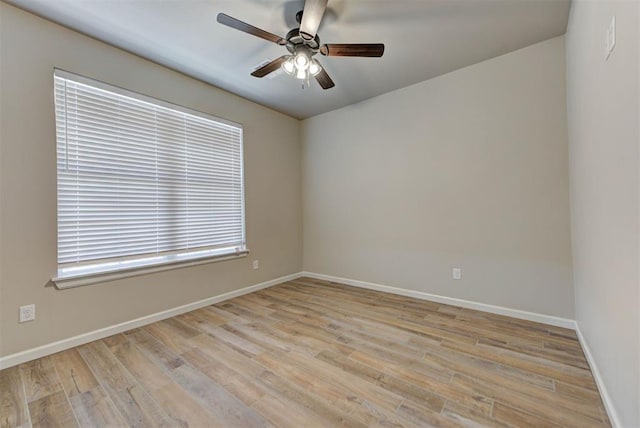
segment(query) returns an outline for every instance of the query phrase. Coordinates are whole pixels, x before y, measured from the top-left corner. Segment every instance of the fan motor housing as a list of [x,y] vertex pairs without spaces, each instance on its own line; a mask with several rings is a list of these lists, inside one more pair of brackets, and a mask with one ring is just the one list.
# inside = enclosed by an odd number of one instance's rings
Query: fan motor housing
[[317,35],[311,40],[305,40],[300,34],[299,27],[291,30],[287,33],[286,38],[287,42],[285,46],[290,53],[294,54],[299,46],[306,46],[309,50],[312,55],[316,55],[321,45],[319,36]]

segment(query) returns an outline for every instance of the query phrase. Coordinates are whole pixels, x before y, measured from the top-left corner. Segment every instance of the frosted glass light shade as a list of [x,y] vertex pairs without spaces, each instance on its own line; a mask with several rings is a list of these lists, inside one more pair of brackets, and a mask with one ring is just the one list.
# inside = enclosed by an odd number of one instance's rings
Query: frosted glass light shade
[[294,75],[296,70],[295,69],[294,60],[293,62],[293,57],[291,57],[285,61],[282,65],[282,67],[286,73],[290,75]]
[[309,66],[310,59],[305,55],[307,54],[302,53],[298,53],[295,58],[295,64],[298,69],[301,69],[306,70]]
[[310,65],[309,67],[309,71],[311,75],[316,76],[322,69],[318,63],[316,61],[312,60]]

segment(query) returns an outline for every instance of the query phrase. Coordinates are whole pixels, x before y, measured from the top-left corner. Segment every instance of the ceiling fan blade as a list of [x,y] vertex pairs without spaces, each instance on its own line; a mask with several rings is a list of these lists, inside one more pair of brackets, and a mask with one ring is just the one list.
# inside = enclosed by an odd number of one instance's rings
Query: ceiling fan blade
[[328,0],[306,0],[304,9],[303,10],[302,18],[300,26],[300,36],[305,40],[309,41],[314,39],[326,9]]
[[257,69],[251,73],[252,76],[260,78],[264,77],[274,71],[278,69],[282,64],[282,63],[286,61],[289,56],[288,55],[284,55],[278,58],[277,58],[265,65]]
[[315,77],[316,80],[324,90],[329,89],[335,86],[335,84],[325,70],[321,65],[321,70]]
[[275,43],[279,45],[286,45],[286,40],[281,37],[246,23],[223,13],[219,13],[217,16],[217,22],[230,27]]
[[325,44],[320,47],[320,54],[327,56],[335,56],[358,57],[382,57],[385,48],[384,44]]

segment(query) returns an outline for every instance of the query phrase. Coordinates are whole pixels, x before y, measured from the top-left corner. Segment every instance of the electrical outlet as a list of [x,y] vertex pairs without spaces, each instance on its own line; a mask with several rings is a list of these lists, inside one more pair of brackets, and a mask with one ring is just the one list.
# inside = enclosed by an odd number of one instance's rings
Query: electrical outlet
[[19,309],[19,322],[21,323],[35,320],[35,307],[34,303],[29,305],[21,306]]
[[455,280],[461,280],[462,278],[462,269],[460,268],[453,268],[452,277]]
[[253,269],[259,269],[259,260],[253,260],[253,261],[252,265]]

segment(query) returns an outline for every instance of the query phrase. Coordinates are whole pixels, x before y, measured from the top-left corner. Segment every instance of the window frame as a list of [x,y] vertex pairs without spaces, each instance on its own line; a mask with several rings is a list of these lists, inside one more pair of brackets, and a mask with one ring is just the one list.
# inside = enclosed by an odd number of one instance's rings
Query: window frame
[[[186,249],[157,254],[151,253],[118,257],[107,259],[97,259],[74,263],[56,263],[58,268],[57,275],[53,277],[52,281],[57,288],[62,289],[98,283],[145,274],[221,261],[246,257],[249,252],[246,243],[246,223],[244,169],[244,132],[241,124],[136,92],[60,69],[55,68],[52,77],[54,92],[56,77],[58,77],[139,101],[222,124],[238,128],[240,135],[240,175],[242,236],[243,244],[238,247],[230,247],[202,249]],[[56,232],[56,254],[58,254],[59,236]],[[58,201],[58,185],[56,185],[56,201]],[[56,145],[58,147],[57,127],[56,123]],[[56,183],[58,180],[58,167],[56,167]],[[58,152],[56,148],[56,165],[58,161]],[[57,211],[56,209],[56,224],[58,225]]]

